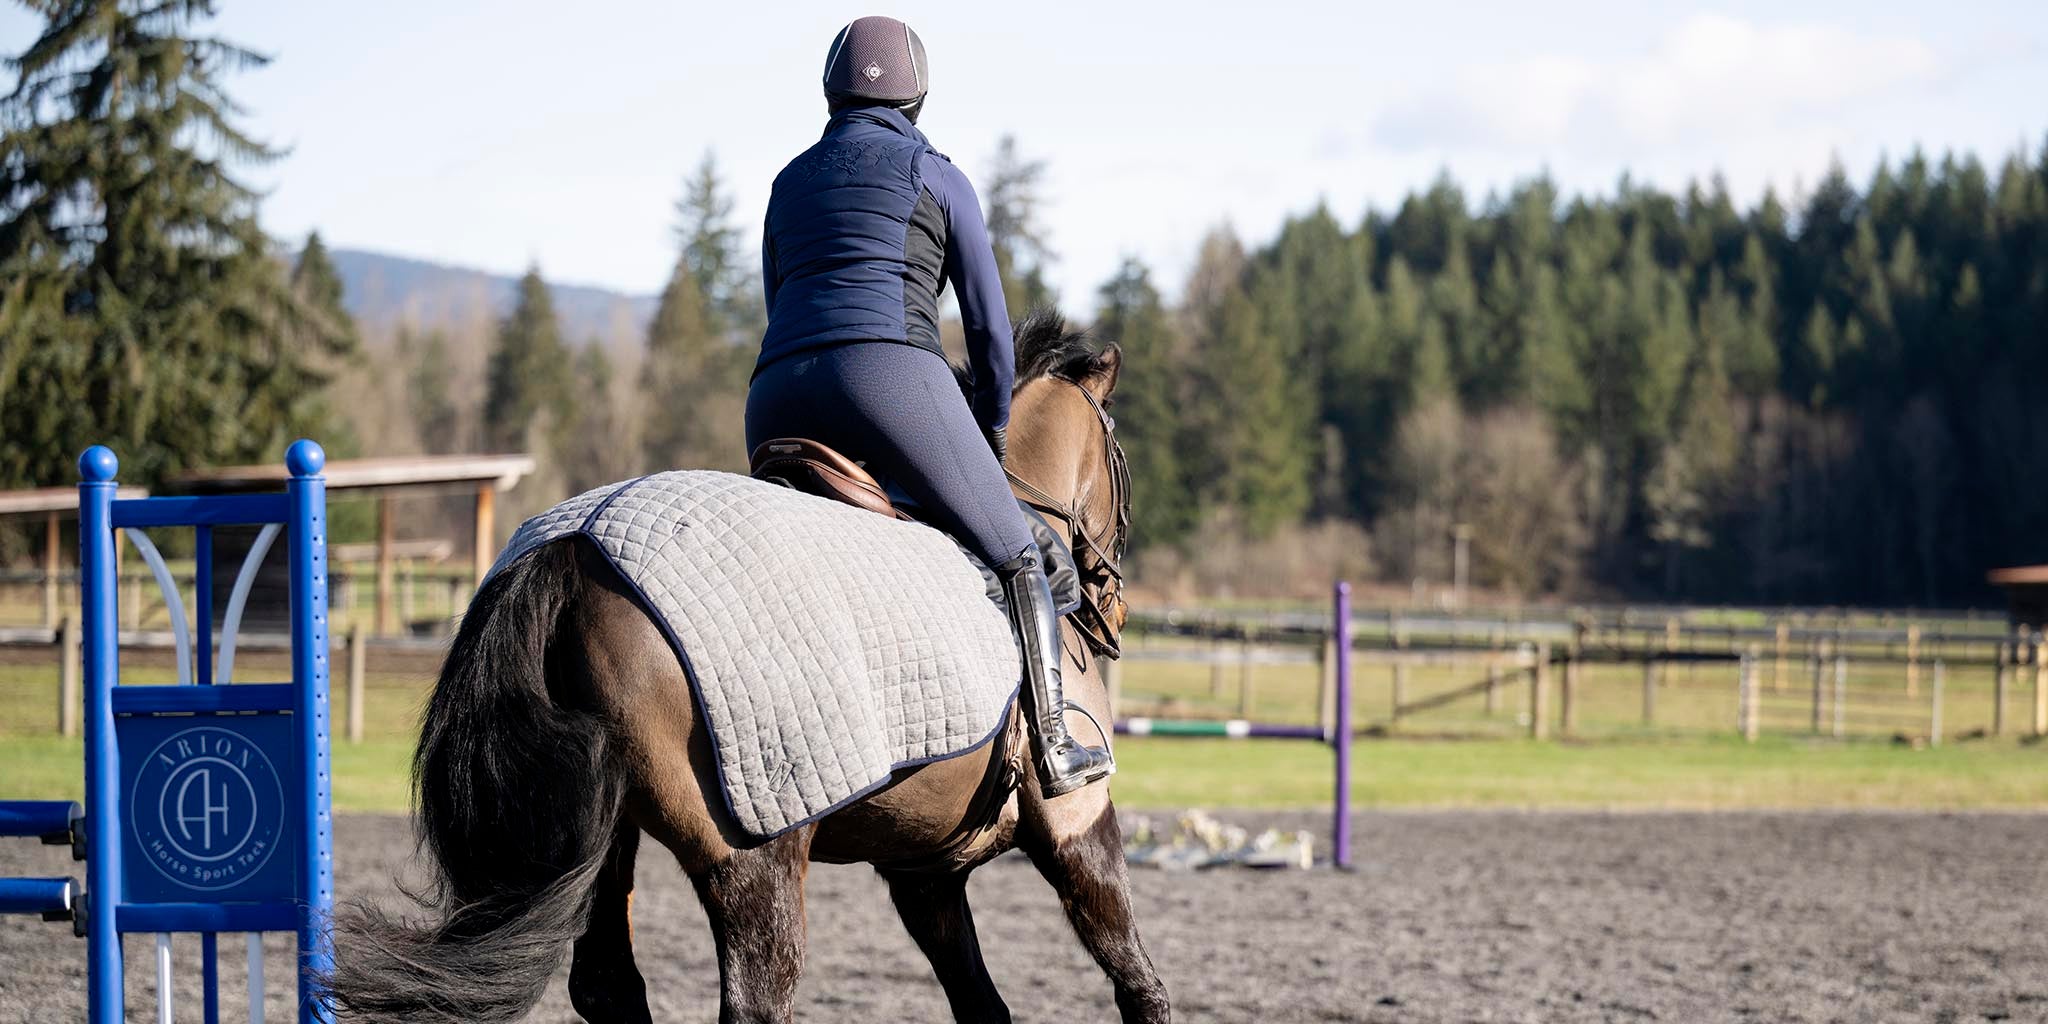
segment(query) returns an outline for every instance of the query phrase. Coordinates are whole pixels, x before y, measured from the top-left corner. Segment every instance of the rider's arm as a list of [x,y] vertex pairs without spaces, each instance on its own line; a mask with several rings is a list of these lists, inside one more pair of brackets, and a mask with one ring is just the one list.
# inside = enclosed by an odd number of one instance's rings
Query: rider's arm
[[1013,341],[1000,278],[977,196],[964,173],[942,158],[926,157],[925,183],[944,212],[946,232],[944,272],[958,299],[973,384],[972,408],[978,422],[987,430],[1007,426],[1014,371]]
[[772,237],[764,223],[762,244],[763,294],[766,310],[772,316],[776,293],[780,283],[775,261]]

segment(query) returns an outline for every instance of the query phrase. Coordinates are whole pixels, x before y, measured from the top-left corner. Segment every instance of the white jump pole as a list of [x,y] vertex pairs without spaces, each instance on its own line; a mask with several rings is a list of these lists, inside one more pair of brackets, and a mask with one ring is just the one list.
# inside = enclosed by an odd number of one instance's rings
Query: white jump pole
[[157,1024],[172,1024],[173,1018],[172,1009],[173,997],[171,989],[171,935],[167,933],[157,933],[155,954],[157,1007]]
[[263,1024],[265,1014],[264,997],[262,932],[251,932],[247,934],[248,1018],[250,1024]]

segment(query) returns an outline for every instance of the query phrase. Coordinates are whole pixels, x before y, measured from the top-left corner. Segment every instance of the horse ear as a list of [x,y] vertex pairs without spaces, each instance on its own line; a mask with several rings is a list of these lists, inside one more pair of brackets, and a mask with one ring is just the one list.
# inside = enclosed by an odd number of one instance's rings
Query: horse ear
[[1081,383],[1100,400],[1108,400],[1115,387],[1121,368],[1121,348],[1115,344],[1110,344],[1093,358],[1087,376]]

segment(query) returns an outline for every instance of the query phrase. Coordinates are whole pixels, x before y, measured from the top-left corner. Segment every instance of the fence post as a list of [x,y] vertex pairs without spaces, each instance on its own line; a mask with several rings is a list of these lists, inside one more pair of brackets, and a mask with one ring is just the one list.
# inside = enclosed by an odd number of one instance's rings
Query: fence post
[[1497,714],[1499,707],[1500,673],[1500,652],[1497,645],[1486,664],[1485,713],[1489,718]]
[[1790,624],[1780,619],[1775,628],[1775,661],[1771,687],[1773,693],[1780,692],[1787,682]]
[[2034,665],[2033,684],[2032,736],[2039,737],[2048,734],[2048,666],[2043,659],[2043,636],[2037,632],[2033,638]]
[[1120,718],[1120,705],[1122,664],[1120,659],[1105,659],[1104,680],[1108,695],[1111,723]]
[[1647,656],[1643,664],[1642,679],[1642,719],[1644,727],[1654,727],[1656,716],[1656,693],[1657,661],[1653,658]]
[[1567,652],[1561,697],[1560,735],[1567,737],[1574,735],[1576,726],[1577,694],[1580,679],[1583,643],[1587,630],[1586,624],[1582,619],[1574,623],[1573,638]]
[[1845,721],[1848,661],[1846,654],[1837,649],[1834,668],[1833,721],[1832,734],[1835,739],[1842,739],[1845,734]]
[[1254,704],[1254,684],[1251,631],[1247,628],[1240,643],[1239,683],[1238,687],[1239,705],[1239,717],[1247,720],[1251,718]]
[[1906,637],[1906,693],[1909,698],[1917,695],[1918,689],[1921,631],[1918,625],[1908,625]]
[[1929,743],[1932,748],[1940,745],[1943,730],[1942,715],[1942,704],[1945,676],[1945,664],[1943,659],[1937,655],[1934,662],[1931,690],[1930,725]]
[[346,702],[347,738],[350,743],[362,743],[364,732],[364,693],[366,669],[366,643],[363,627],[359,624],[350,628],[346,640],[348,661]]
[[1823,678],[1827,643],[1825,639],[1815,639],[1811,656],[1811,687],[1812,693],[1811,732],[1817,735],[1822,732],[1824,701]]
[[1757,685],[1757,664],[1760,660],[1761,646],[1753,643],[1741,656],[1739,672],[1739,683],[1741,714],[1740,726],[1745,742],[1756,743],[1759,732],[1759,695]]
[[2002,736],[2005,731],[2005,709],[2010,668],[2009,661],[2016,659],[2017,647],[2002,640],[1998,647],[1994,683],[1992,736]]
[[1326,736],[1332,735],[1335,719],[1335,687],[1338,659],[1336,631],[1334,627],[1322,640],[1319,657],[1320,663],[1318,705],[1318,725]]
[[1396,619],[1393,626],[1392,641],[1395,657],[1392,673],[1392,720],[1398,722],[1402,716],[1402,707],[1405,703],[1409,679],[1409,667],[1405,660],[1409,644],[1405,620]]
[[1537,645],[1536,660],[1531,672],[1530,735],[1532,739],[1542,740],[1548,737],[1548,685],[1550,650],[1548,642],[1542,642]]
[[1210,675],[1210,695],[1213,702],[1222,700],[1224,692],[1224,674],[1222,648],[1222,638],[1218,629],[1212,626],[1209,645]]
[[68,738],[78,735],[81,704],[81,684],[80,645],[76,618],[68,615],[59,620],[56,637],[60,664],[58,722],[60,736]]

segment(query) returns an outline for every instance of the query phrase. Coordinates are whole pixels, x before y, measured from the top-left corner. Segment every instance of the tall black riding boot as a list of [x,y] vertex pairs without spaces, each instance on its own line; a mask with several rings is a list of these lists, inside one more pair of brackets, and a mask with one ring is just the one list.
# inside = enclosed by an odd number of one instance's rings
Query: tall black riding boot
[[1113,774],[1116,766],[1108,748],[1083,746],[1069,734],[1063,713],[1066,709],[1061,676],[1062,657],[1059,624],[1048,582],[1035,549],[995,568],[1002,585],[1012,623],[1019,637],[1025,684],[1023,691],[1031,732],[1034,760],[1042,792],[1047,796],[1061,795]]

